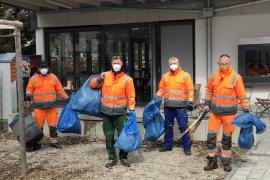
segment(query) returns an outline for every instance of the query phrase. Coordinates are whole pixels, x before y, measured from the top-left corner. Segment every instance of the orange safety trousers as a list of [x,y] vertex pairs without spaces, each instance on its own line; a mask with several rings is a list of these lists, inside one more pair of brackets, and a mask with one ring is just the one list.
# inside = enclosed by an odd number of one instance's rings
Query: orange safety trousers
[[207,138],[208,154],[210,157],[214,157],[217,153],[218,135],[219,130],[222,124],[223,128],[222,145],[221,154],[222,158],[230,158],[231,156],[232,137],[231,136],[235,129],[235,127],[232,123],[233,119],[235,118],[236,114],[228,115],[217,115],[213,113],[210,113],[210,115],[208,123],[208,133]]
[[56,127],[58,120],[58,115],[57,108],[55,107],[51,108],[35,108],[34,111],[34,115],[36,123],[41,127],[43,127],[44,124],[46,119],[47,119],[48,126],[55,127]]

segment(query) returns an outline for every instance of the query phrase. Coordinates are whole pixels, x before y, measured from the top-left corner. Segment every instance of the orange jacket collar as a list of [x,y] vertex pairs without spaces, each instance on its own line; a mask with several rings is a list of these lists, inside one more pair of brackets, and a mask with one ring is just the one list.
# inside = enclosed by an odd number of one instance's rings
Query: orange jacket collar
[[169,69],[169,75],[173,75],[172,76],[177,74],[181,72],[182,70],[183,69],[179,66],[180,67],[176,70],[174,72]]
[[227,72],[222,72],[219,68],[218,73],[222,78],[226,76],[229,76],[233,71],[233,69],[234,68],[230,67]]
[[115,79],[118,79],[124,75],[125,75],[125,72],[120,72],[119,74],[115,75],[112,70],[110,72]]

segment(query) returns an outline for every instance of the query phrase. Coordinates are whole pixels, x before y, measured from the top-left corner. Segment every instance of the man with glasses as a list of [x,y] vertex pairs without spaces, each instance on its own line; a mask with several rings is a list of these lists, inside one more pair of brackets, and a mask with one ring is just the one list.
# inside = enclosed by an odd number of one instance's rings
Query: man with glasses
[[[91,79],[90,84],[90,88],[102,88],[101,106],[101,110],[103,118],[103,131],[105,135],[106,139],[106,147],[109,158],[109,162],[105,164],[105,167],[110,168],[116,165],[117,159],[115,149],[113,146],[115,142],[114,138],[115,130],[116,129],[119,136],[121,131],[124,126],[126,120],[126,116],[127,108],[131,111],[135,111],[135,91],[134,86],[133,79],[124,72],[123,67],[123,62],[121,57],[116,56],[111,59],[111,70],[106,72],[102,72],[101,75],[95,78]],[[121,164],[127,167],[130,167],[130,164],[127,160],[127,155],[129,154],[121,150],[119,152],[119,156]]]
[[239,74],[234,71],[231,65],[231,60],[230,56],[226,54],[222,54],[219,58],[218,64],[219,68],[217,72],[211,75],[207,84],[206,89],[206,95],[205,110],[211,110],[211,111],[208,123],[208,133],[207,137],[208,155],[208,163],[206,167],[204,167],[204,171],[210,171],[218,167],[216,153],[217,155],[217,136],[221,125],[223,125],[223,133],[222,140],[221,157],[222,163],[225,171],[230,172],[231,168],[230,164],[231,158],[232,134],[235,128],[231,121],[236,117],[237,109],[238,99],[244,112],[249,112],[249,102],[247,98],[242,78]]

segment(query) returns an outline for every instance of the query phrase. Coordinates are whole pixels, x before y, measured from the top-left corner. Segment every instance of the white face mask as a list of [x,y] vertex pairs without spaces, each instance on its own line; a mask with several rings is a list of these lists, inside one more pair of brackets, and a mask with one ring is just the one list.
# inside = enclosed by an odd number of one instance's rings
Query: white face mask
[[171,64],[170,67],[171,70],[173,71],[177,70],[179,66],[176,64]]
[[121,65],[119,64],[113,64],[112,67],[113,65],[113,69],[115,72],[119,72],[121,68]]
[[48,72],[48,68],[42,68],[41,67],[40,72],[42,75],[46,75]]

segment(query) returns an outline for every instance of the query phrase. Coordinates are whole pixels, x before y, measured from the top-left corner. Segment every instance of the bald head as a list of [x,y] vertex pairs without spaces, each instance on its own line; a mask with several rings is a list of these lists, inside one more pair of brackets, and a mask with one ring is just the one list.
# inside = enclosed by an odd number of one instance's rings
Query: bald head
[[180,62],[178,58],[176,57],[171,57],[171,59],[170,57],[168,61],[170,66],[172,64],[177,64],[179,67]]
[[218,64],[221,71],[226,72],[231,66],[231,60],[230,56],[226,54],[222,54],[219,58]]

